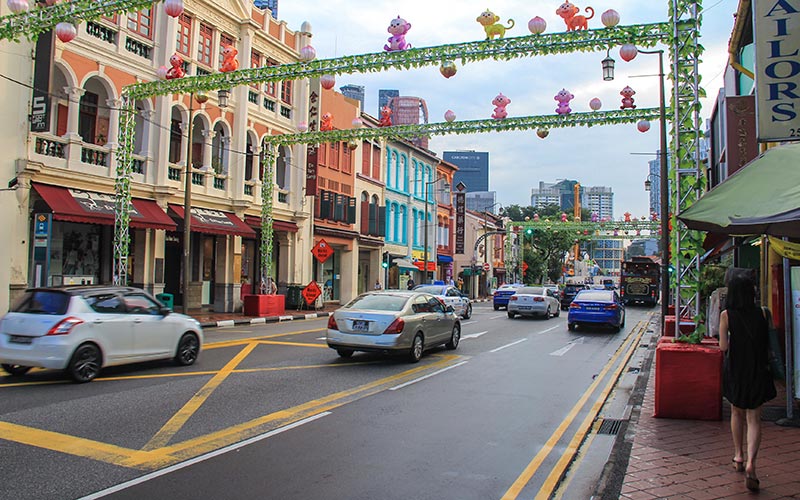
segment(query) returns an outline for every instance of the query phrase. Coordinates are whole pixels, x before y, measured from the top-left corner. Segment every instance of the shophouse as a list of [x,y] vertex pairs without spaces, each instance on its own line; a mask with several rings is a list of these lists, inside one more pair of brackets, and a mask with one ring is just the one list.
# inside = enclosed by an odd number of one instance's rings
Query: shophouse
[[454,261],[453,265],[456,279],[461,278],[463,282],[462,290],[467,293],[473,298],[489,295],[497,281],[494,277],[493,265],[495,261],[504,268],[503,262],[504,254],[503,246],[505,241],[502,235],[488,235],[500,229],[500,223],[489,212],[477,212],[465,210],[464,236],[465,244],[464,254],[454,254]]
[[452,188],[455,174],[458,169],[457,165],[441,160],[437,167],[437,178],[441,184],[435,192],[437,207],[437,219],[435,240],[436,244],[436,259],[437,263],[436,280],[447,283],[451,280],[455,281],[456,275],[453,264],[454,244],[455,210],[453,206],[453,199]]
[[[47,76],[33,84],[38,89],[49,88],[39,114],[33,116],[18,144],[28,143],[27,150],[14,153],[19,209],[5,212],[20,219],[13,224],[22,244],[12,247],[12,274],[6,287],[16,293],[27,286],[113,282],[114,203],[120,97],[124,86],[159,79],[158,72],[175,54],[184,61],[177,65],[189,76],[210,74],[221,67],[223,46],[236,47],[241,68],[297,62],[300,47],[308,43],[309,33],[294,32],[246,0],[186,1],[184,12],[178,18],[167,17],[161,4],[136,12],[117,14],[78,24],[78,36],[67,44],[44,35],[36,46],[36,63]],[[309,96],[307,82],[285,82],[233,87],[227,100],[212,94],[168,95],[136,100],[128,281],[152,292],[173,293],[176,303],[222,311],[239,310],[242,294],[251,292],[260,282],[259,238],[261,189],[273,189],[275,242],[273,259],[278,284],[308,282],[311,265],[300,262],[309,252],[311,239],[310,206],[302,192],[306,147],[282,148],[271,180],[263,178],[260,166],[262,137],[296,132],[296,122],[304,115]],[[191,189],[191,268],[182,269],[185,187]],[[182,281],[189,278],[190,297],[182,297]],[[190,183],[185,183],[188,162]]]

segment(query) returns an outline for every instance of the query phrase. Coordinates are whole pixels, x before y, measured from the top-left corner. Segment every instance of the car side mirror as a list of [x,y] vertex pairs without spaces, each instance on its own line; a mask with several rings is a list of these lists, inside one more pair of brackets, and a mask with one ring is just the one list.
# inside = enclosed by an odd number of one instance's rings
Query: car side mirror
[[452,305],[447,305],[445,309],[447,313],[453,313],[455,311]]
[[159,314],[163,316],[168,316],[172,311],[170,308],[166,307],[161,307],[159,310]]

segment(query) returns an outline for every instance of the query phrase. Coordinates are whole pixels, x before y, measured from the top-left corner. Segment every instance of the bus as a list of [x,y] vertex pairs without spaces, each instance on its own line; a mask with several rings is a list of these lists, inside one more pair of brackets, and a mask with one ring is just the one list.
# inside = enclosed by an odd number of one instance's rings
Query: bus
[[641,303],[652,307],[656,305],[659,299],[660,289],[660,262],[654,257],[637,256],[623,262],[621,267],[620,284],[620,295],[625,305],[636,303]]

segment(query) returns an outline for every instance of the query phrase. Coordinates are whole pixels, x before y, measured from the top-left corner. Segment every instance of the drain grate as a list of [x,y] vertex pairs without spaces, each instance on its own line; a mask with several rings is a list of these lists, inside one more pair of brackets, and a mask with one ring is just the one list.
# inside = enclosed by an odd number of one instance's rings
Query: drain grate
[[622,424],[624,420],[614,419],[604,419],[599,428],[597,432],[598,434],[617,435]]

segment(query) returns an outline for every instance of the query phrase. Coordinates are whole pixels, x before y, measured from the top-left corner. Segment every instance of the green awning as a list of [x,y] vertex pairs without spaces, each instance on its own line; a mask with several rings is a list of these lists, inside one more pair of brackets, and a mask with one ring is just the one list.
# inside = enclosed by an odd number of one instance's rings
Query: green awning
[[763,234],[800,238],[800,143],[770,148],[703,196],[677,217],[691,229],[731,235],[758,235]]

